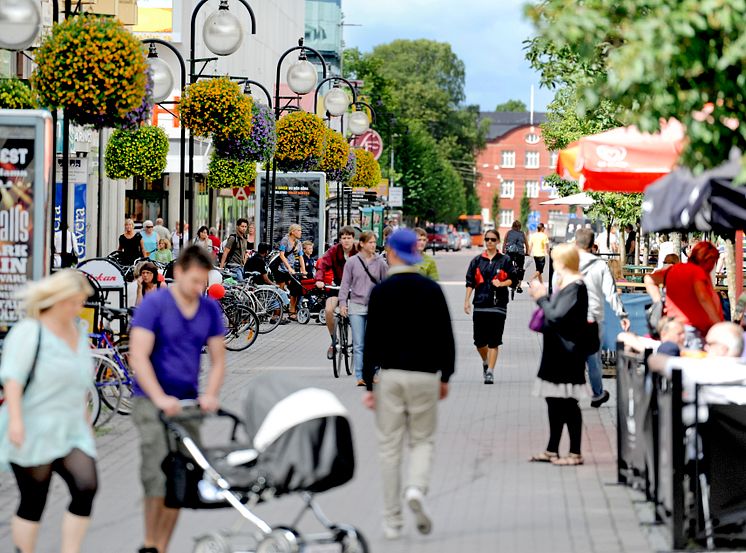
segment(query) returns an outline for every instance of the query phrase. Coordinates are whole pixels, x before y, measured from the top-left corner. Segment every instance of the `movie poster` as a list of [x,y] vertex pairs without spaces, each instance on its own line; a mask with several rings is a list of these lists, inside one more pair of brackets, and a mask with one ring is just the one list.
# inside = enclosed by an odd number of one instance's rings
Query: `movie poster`
[[33,213],[35,205],[34,190],[35,166],[34,162],[35,140],[35,131],[33,127],[26,126],[0,125],[0,334],[7,332],[8,327],[18,320],[22,315],[17,294],[24,285],[33,278],[33,269],[30,257],[34,244]]

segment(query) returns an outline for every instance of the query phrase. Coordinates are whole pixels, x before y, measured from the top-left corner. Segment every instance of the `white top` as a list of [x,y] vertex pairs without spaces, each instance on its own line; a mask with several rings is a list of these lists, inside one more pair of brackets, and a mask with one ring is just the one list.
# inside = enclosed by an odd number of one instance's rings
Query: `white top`
[[663,267],[665,257],[670,254],[675,253],[675,249],[674,245],[672,241],[667,241],[659,244],[658,255],[658,259],[657,268],[659,269]]

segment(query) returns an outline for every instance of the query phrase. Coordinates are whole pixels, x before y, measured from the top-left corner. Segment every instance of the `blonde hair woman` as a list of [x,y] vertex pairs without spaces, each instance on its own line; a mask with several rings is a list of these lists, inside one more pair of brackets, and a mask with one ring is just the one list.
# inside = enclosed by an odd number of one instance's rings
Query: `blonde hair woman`
[[[528,291],[543,311],[543,351],[536,385],[535,394],[546,399],[550,426],[550,437],[545,451],[531,458],[532,462],[550,462],[557,465],[579,465],[584,463],[581,451],[582,417],[578,401],[587,395],[585,376],[585,362],[588,354],[587,335],[588,294],[579,269],[579,252],[573,244],[562,244],[553,249],[551,253],[554,269],[558,276],[558,291],[550,298],[544,285],[535,280]],[[570,453],[568,457],[559,458],[559,444],[565,424],[570,435]]]
[[93,501],[97,488],[94,437],[87,416],[87,394],[93,382],[93,366],[85,325],[76,319],[85,301],[93,292],[85,277],[74,270],[66,269],[29,286],[23,295],[27,317],[14,325],[4,342],[0,378],[3,384],[7,408],[0,411],[0,467],[12,469],[19,489],[20,504],[11,524],[13,544],[22,553],[31,553],[35,550],[40,521],[44,508],[52,473],[57,472],[68,485],[71,501],[63,519],[60,549],[62,553],[78,553],[88,526]]
[[289,289],[291,299],[289,319],[293,320],[297,320],[297,301],[302,292],[295,279],[290,277],[296,273],[294,266],[297,256],[301,254],[301,249],[300,242],[302,234],[302,227],[298,224],[290,224],[287,236],[283,237],[279,245],[279,264],[274,274],[275,280],[280,287],[284,289]]

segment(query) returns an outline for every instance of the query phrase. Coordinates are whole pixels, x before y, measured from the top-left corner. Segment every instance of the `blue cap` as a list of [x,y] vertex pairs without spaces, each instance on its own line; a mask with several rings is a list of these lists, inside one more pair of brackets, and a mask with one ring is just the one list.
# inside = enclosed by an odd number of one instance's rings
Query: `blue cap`
[[417,250],[417,234],[413,231],[409,229],[400,229],[393,232],[389,237],[386,246],[392,250],[408,265],[412,265],[422,262],[422,257]]

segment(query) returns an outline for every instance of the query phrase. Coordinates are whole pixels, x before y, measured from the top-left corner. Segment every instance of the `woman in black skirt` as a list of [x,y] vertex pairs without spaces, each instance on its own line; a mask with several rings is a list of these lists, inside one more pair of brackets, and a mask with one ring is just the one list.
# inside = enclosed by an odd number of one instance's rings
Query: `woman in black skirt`
[[[578,401],[588,395],[585,378],[585,363],[588,351],[589,324],[587,320],[588,298],[586,287],[579,271],[579,253],[572,244],[564,244],[552,249],[552,259],[559,282],[557,290],[550,299],[546,287],[537,281],[532,282],[529,292],[543,311],[543,351],[534,394],[546,398],[550,427],[550,438],[545,451],[531,458],[531,462],[550,462],[556,465],[571,466],[584,464],[581,448],[582,416]],[[567,425],[570,438],[570,452],[568,457],[559,457],[559,444],[565,424]]]

